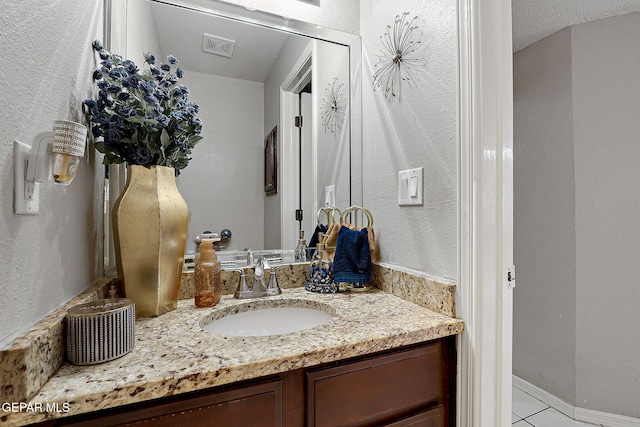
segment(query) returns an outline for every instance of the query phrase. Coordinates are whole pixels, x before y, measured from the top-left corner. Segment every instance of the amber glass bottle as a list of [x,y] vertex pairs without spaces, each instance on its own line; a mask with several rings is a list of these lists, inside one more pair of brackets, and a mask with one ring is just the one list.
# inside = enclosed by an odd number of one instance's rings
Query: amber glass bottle
[[211,307],[215,305],[219,302],[221,294],[221,284],[220,279],[221,271],[221,267],[213,247],[213,240],[203,239],[200,244],[200,255],[199,259],[196,263],[194,273],[194,285],[195,305],[198,307]]

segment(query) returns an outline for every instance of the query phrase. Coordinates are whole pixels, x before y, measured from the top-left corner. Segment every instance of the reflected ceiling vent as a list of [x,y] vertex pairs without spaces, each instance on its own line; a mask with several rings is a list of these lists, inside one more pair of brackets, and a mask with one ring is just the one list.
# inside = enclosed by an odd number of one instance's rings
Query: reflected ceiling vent
[[202,51],[213,54],[225,57],[230,58],[232,57],[235,46],[236,41],[216,36],[211,35],[204,33],[203,36]]

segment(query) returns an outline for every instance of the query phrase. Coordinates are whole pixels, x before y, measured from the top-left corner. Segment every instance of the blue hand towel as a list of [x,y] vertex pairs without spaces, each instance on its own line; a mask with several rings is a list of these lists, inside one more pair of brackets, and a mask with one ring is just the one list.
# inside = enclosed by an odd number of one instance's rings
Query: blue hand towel
[[319,241],[319,233],[326,233],[327,231],[327,226],[322,224],[318,224],[315,229],[310,241],[309,240],[308,248],[312,248],[312,249],[316,248],[317,244]]
[[352,230],[342,225],[339,231],[337,239],[336,248],[333,265],[335,282],[366,283],[370,281],[371,275],[371,256],[369,246],[368,232],[366,228],[359,230]]

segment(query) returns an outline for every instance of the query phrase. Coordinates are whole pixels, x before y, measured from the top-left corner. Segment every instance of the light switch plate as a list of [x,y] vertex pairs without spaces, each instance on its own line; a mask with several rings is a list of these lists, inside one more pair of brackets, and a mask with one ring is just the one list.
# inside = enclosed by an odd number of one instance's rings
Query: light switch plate
[[398,205],[402,206],[419,205],[423,205],[423,179],[423,167],[405,170],[398,172]]
[[336,199],[335,200],[336,186],[334,185],[330,185],[325,187],[325,207],[335,207]]
[[14,213],[18,215],[35,215],[39,213],[39,183],[30,183],[25,180],[25,174],[26,170],[25,165],[27,157],[31,147],[19,141],[14,141]]

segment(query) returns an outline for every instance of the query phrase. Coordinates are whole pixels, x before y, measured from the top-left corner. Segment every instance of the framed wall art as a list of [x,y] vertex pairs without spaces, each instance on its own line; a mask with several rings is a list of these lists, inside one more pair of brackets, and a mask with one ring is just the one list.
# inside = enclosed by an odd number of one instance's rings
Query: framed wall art
[[271,132],[265,137],[264,146],[264,190],[267,195],[277,194],[277,136],[277,126],[275,126]]

